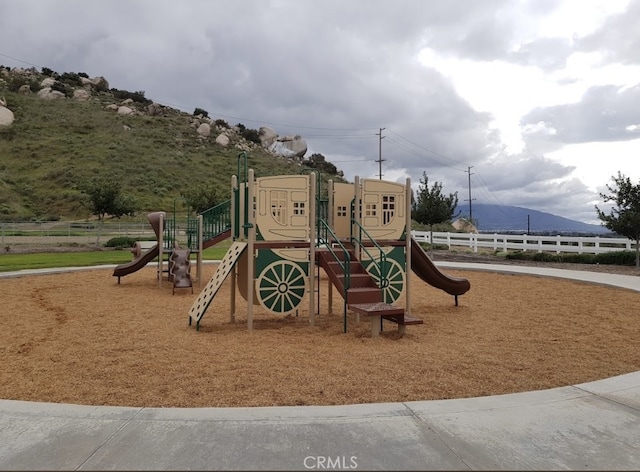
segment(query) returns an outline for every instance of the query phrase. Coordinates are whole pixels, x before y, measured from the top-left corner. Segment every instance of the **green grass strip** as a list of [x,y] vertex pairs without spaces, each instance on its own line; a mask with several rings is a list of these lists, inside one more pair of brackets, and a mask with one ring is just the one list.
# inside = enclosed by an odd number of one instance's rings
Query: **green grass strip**
[[[132,260],[132,256],[130,250],[116,250],[112,251],[65,252],[38,253],[18,254],[4,254],[0,255],[0,272],[34,269],[66,267],[81,267],[98,265],[121,264],[128,262]],[[215,247],[207,249],[203,253],[203,260],[221,260],[226,252],[227,247]],[[195,255],[192,255],[192,264],[195,264]]]

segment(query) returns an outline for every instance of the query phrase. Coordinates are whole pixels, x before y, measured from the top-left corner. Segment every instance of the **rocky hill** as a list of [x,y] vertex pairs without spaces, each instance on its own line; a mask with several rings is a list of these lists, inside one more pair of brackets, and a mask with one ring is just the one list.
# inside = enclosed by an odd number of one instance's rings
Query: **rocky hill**
[[228,198],[231,175],[238,173],[239,153],[245,150],[249,157],[249,166],[255,170],[257,176],[295,174],[314,168],[321,169],[321,179],[343,181],[341,173],[318,153],[305,160],[307,146],[302,136],[280,136],[270,128],[250,129],[239,123],[232,125],[221,119],[208,116],[208,111],[197,108],[191,114],[154,102],[141,91],[132,92],[111,88],[104,77],[90,77],[82,73],[57,73],[45,68],[41,70],[0,67],[0,220],[46,220],[87,218],[86,196],[81,190],[83,183],[93,178],[115,178],[122,183],[122,192],[134,198],[139,213],[160,210],[172,210],[185,193],[202,188],[214,189],[223,198]]

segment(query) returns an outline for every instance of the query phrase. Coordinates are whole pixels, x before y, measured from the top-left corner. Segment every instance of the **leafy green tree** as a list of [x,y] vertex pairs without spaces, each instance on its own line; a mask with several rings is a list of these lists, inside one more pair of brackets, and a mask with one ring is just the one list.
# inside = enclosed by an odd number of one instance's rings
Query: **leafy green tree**
[[458,204],[458,197],[457,192],[451,193],[446,197],[442,192],[442,183],[438,182],[434,182],[433,186],[429,188],[428,176],[423,171],[423,177],[420,182],[415,200],[412,201],[412,219],[419,223],[428,225],[430,229],[430,236],[432,241],[433,226],[441,223],[450,222],[454,217],[455,210]]
[[614,204],[608,214],[603,211],[596,205],[596,210],[599,218],[605,227],[620,235],[624,236],[635,241],[636,251],[636,268],[640,269],[640,183],[634,186],[629,178],[618,172],[617,177],[611,177],[615,185],[611,185],[607,184],[607,188],[610,194],[599,193],[605,202],[611,202]]
[[197,213],[201,213],[206,210],[215,206],[221,201],[217,187],[212,184],[199,184],[201,185],[196,185],[181,192],[182,197],[184,197],[188,205]]
[[108,176],[106,177],[95,177],[85,184],[82,188],[83,193],[87,194],[87,204],[92,214],[98,218],[100,226],[97,236],[96,245],[99,245],[101,229],[107,216],[118,218],[125,216],[135,216],[135,201],[130,197],[123,195],[121,182],[114,176]]

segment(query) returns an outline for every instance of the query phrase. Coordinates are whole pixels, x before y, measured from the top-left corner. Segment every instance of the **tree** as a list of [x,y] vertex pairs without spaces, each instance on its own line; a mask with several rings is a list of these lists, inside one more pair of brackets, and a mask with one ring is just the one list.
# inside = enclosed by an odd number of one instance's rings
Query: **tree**
[[596,205],[596,210],[599,218],[605,227],[620,235],[624,236],[635,241],[636,255],[636,268],[640,269],[640,183],[634,186],[629,178],[618,172],[617,177],[611,177],[615,184],[614,186],[607,184],[607,188],[611,194],[600,193],[601,198],[606,202],[611,202],[615,204],[613,205],[608,215]]
[[[454,217],[455,210],[458,204],[458,199],[457,192],[445,196],[442,192],[442,184],[436,181],[430,189],[426,172],[423,172],[423,177],[420,181],[416,198],[412,203],[412,219],[422,224],[429,225],[431,234],[433,230],[433,225],[451,221]],[[432,233],[430,236],[432,241]]]
[[114,176],[108,176],[106,177],[95,177],[84,185],[82,190],[88,197],[88,205],[92,214],[98,217],[100,227],[97,236],[96,245],[99,245],[100,235],[105,218],[109,216],[116,218],[135,215],[135,203],[133,199],[122,194],[122,186],[120,181]]
[[201,213],[206,210],[215,206],[220,202],[219,194],[217,188],[212,184],[200,184],[183,191],[181,194],[185,199],[188,205],[197,213]]

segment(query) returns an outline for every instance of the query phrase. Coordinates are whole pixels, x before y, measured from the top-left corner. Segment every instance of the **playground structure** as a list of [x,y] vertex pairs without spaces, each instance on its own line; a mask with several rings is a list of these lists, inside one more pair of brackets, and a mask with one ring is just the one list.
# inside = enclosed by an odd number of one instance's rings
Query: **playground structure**
[[[173,220],[167,218],[164,211],[149,213],[147,216],[150,224],[156,236],[157,242],[143,241],[137,241],[132,248],[133,259],[130,263],[121,264],[114,268],[113,276],[118,277],[118,284],[121,284],[121,277],[131,274],[145,267],[154,260],[158,258],[158,276],[159,284],[162,285],[163,273],[168,273],[167,279],[173,283],[173,294],[176,288],[190,288],[193,294],[193,284],[191,276],[191,264],[190,257],[192,251],[190,247],[182,248],[179,244],[176,237],[177,231],[175,212]],[[199,281],[201,270],[201,251],[198,252],[197,266],[197,277]],[[187,245],[192,247],[194,239],[193,232],[187,231],[188,238]],[[200,234],[199,227],[188,221],[187,228],[196,230],[195,234]],[[167,254],[167,269],[164,268],[164,258]]]
[[[459,297],[471,288],[468,280],[449,276],[439,271],[410,233],[410,212],[411,191],[410,178],[403,184],[379,180],[355,178],[354,184],[328,182],[327,197],[322,198],[316,173],[255,178],[253,170],[248,168],[246,153],[239,153],[238,173],[231,181],[231,199],[199,215],[197,229],[200,258],[202,249],[230,237],[234,241],[211,278],[192,305],[189,314],[189,324],[195,321],[197,330],[210,304],[227,277],[231,275],[230,321],[235,321],[236,289],[247,302],[247,322],[249,330],[253,329],[253,305],[259,305],[270,313],[284,315],[297,312],[306,297],[309,304],[310,325],[315,324],[315,315],[320,313],[320,267],[328,277],[328,313],[332,311],[333,290],[337,291],[343,299],[343,325],[347,332],[347,311],[371,318],[372,336],[378,336],[383,319],[396,323],[400,333],[404,333],[406,325],[424,323],[411,315],[410,278],[406,276],[407,268],[412,268],[422,280],[454,296],[456,305]],[[393,305],[404,294],[404,307]]]

